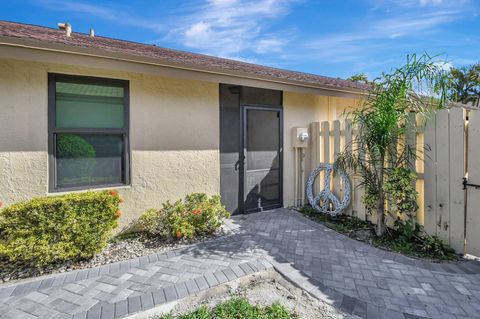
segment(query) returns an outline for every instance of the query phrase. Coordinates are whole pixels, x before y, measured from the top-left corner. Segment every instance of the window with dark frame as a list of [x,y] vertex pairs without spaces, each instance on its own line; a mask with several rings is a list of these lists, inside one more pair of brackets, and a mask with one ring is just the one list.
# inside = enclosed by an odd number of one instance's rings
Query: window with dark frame
[[130,180],[129,159],[129,81],[88,77],[53,74],[49,74],[49,145],[50,191],[61,191],[116,186],[128,185]]

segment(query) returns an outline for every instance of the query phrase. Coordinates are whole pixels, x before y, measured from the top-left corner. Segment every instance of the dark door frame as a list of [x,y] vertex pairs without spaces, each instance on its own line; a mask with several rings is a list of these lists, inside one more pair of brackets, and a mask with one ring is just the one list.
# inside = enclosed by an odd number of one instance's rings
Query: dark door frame
[[281,106],[246,104],[240,104],[240,127],[241,131],[240,138],[240,152],[239,169],[240,167],[239,176],[239,212],[244,213],[256,212],[259,210],[245,211],[245,187],[246,149],[247,119],[246,115],[248,110],[261,110],[278,112],[279,116],[279,146],[278,150],[279,156],[279,205],[271,208],[271,209],[283,207],[283,123],[283,107]]

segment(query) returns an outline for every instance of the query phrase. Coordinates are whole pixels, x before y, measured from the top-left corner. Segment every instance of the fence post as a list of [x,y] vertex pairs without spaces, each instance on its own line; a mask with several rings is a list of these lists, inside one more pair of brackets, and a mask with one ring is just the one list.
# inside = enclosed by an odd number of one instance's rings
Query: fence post
[[[479,208],[480,206],[480,190],[472,187],[468,187],[467,192],[467,204],[466,227],[466,252],[476,256],[480,256],[480,230],[479,232],[480,218]],[[468,177],[469,183],[476,184],[480,184],[480,146],[478,142],[480,139],[480,111],[474,110],[469,111],[468,136],[468,149],[467,153],[468,167]]]
[[437,236],[447,243],[450,243],[450,194],[449,190],[450,182],[450,176],[449,172],[450,166],[449,135],[449,109],[442,109],[437,112],[436,121],[436,181],[437,185],[436,190],[436,220]]
[[460,253],[464,253],[465,233],[465,191],[463,190],[462,179],[465,175],[465,164],[464,141],[465,132],[464,125],[464,108],[451,108],[449,114],[449,170],[450,214],[450,246]]

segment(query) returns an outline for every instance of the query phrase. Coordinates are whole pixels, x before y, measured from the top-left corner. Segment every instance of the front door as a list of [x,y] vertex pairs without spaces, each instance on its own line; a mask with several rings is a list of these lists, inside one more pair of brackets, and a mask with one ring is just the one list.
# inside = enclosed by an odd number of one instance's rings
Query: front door
[[243,175],[243,186],[243,204],[242,211],[247,212],[251,212],[267,210],[275,208],[282,207],[282,114],[282,109],[280,108],[253,106],[242,106],[242,135],[243,165],[241,175]]
[[223,203],[232,214],[265,210],[282,206],[282,112],[283,96],[282,91],[225,84],[219,84],[220,98],[220,191]]

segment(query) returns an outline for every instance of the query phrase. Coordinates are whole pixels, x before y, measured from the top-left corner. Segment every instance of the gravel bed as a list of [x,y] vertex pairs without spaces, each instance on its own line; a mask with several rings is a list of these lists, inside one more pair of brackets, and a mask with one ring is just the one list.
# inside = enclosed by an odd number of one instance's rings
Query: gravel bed
[[155,238],[150,238],[140,235],[137,237],[113,240],[98,254],[87,260],[66,262],[49,265],[41,268],[33,267],[19,262],[15,263],[4,259],[0,259],[0,283],[4,283],[27,278],[36,277],[49,274],[60,273],[81,269],[90,268],[124,260],[131,259],[142,256],[188,246],[223,236],[228,232],[221,228],[218,232],[211,236],[200,237],[193,239],[168,240]]
[[234,280],[223,285],[187,297],[183,299],[165,306],[155,308],[150,311],[136,314],[128,318],[131,319],[160,319],[162,315],[169,313],[175,316],[180,316],[196,310],[202,305],[212,308],[221,303],[233,298],[244,297],[252,304],[267,306],[277,302],[296,315],[295,318],[308,319],[359,319],[359,317],[353,315],[349,315],[337,309],[323,300],[318,299],[302,289],[292,284],[275,271],[270,270],[265,272],[255,274]]

